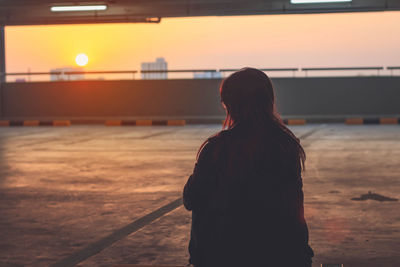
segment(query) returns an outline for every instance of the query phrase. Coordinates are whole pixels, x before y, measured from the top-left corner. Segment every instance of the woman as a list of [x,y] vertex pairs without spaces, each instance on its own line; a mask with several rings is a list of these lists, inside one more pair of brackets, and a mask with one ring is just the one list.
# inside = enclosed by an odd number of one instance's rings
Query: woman
[[205,141],[199,150],[195,167],[184,188],[183,196],[185,208],[192,211],[192,219],[191,238],[189,243],[190,263],[196,267],[223,266],[238,266],[307,267],[311,266],[312,250],[308,244],[308,231],[304,216],[301,172],[304,168],[305,153],[298,139],[283,123],[276,111],[274,102],[275,98],[272,84],[268,76],[261,71],[251,68],[245,68],[232,74],[222,82],[220,89],[221,102],[226,110],[226,117],[223,130]]

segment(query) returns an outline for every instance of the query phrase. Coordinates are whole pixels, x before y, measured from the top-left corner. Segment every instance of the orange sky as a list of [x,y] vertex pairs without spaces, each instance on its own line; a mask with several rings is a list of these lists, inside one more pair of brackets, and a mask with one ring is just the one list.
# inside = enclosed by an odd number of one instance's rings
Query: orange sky
[[368,13],[317,14],[309,15],[276,15],[180,18],[165,19],[159,24],[112,24],[90,25],[24,26],[6,27],[6,64],[7,72],[26,72],[29,67],[31,71],[49,71],[52,67],[77,66],[74,60],[77,53],[86,53],[90,60],[85,70],[124,70],[139,69],[141,61],[151,61],[160,56],[165,57],[169,64],[169,69],[186,68],[228,68],[248,66],[259,67],[287,67],[400,65],[400,12],[376,12]]

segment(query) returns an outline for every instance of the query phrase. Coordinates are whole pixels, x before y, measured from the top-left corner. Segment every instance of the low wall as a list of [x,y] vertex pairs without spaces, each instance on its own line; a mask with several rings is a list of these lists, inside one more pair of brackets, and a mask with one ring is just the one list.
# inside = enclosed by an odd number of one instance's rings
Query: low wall
[[[174,118],[222,118],[224,113],[219,101],[218,89],[221,79],[172,79],[170,80],[138,80],[92,81],[48,82],[13,83],[6,83],[2,85],[1,99],[1,118],[41,118],[45,117],[60,118],[105,117]],[[400,115],[400,77],[326,77],[324,78],[278,78],[272,79],[276,89],[278,111],[285,117],[341,117],[387,115]]]

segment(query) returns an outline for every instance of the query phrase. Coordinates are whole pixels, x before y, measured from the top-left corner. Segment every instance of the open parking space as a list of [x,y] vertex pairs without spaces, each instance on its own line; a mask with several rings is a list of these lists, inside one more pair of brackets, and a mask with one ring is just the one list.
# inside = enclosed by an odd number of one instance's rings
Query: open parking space
[[[120,229],[180,197],[184,184],[194,165],[197,150],[205,138],[220,130],[220,125],[192,125],[181,127],[167,127],[163,126],[135,127],[78,126],[66,127],[0,127],[0,266],[44,266],[67,261],[80,252],[79,266],[111,266],[118,263],[169,264],[187,265],[187,247],[190,225],[190,214],[181,205],[145,223],[144,227],[120,236],[116,242],[109,244],[97,254],[91,253],[87,248]],[[305,211],[310,231],[310,243],[316,254],[314,264],[341,262],[348,266],[400,266],[400,226],[399,201],[353,200],[370,191],[381,196],[396,199],[400,199],[400,127],[396,125],[380,125],[348,126],[340,124],[290,126],[302,142],[307,154],[306,171],[304,175]]]

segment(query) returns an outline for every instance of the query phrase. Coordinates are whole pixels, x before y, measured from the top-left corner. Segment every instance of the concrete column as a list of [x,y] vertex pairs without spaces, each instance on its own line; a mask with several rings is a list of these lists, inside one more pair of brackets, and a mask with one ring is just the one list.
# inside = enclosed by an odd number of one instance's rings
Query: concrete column
[[3,117],[3,85],[5,82],[5,75],[4,75],[6,71],[5,64],[5,29],[4,25],[0,25],[0,117]]
[[[0,25],[0,74],[2,74],[6,72],[5,67],[5,33],[4,26],[2,25]],[[5,81],[5,77],[4,75],[0,75],[0,83],[4,83]]]

